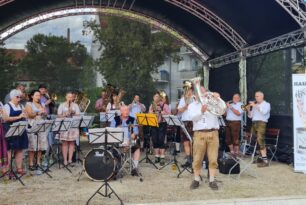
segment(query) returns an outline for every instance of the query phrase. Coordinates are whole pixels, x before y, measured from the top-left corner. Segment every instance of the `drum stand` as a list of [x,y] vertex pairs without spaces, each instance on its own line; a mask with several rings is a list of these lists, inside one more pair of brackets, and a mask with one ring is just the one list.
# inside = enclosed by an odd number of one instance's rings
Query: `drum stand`
[[[131,145],[129,145],[129,149],[127,158],[126,158],[121,167],[119,171],[118,172],[118,173],[122,173],[124,170],[127,174],[131,174],[134,166],[133,166],[134,164],[132,158],[132,154],[131,147],[132,149]],[[138,169],[135,169],[137,174],[140,178],[139,177],[140,182],[143,182],[143,178],[141,173],[140,173]],[[129,164],[128,171],[127,168],[125,168],[125,165],[128,163]]]
[[[123,205],[123,203],[122,199],[121,199],[110,185],[108,182],[108,179],[105,179],[104,182],[97,190],[88,200],[86,204],[88,205],[90,201],[96,194],[100,194],[101,196],[111,198],[111,195],[114,194],[118,200],[119,200],[121,205]],[[107,150],[108,140],[108,135],[113,135],[111,134],[115,132],[109,132],[106,128],[104,132],[100,137],[100,134],[96,140],[104,135],[104,148],[105,152]],[[122,141],[121,141],[115,137],[114,137],[117,141],[122,143]],[[100,190],[103,189],[104,187],[104,193],[101,193]],[[119,133],[123,135],[123,134],[122,130],[121,132],[117,132]],[[94,139],[93,143],[95,141]]]
[[[119,200],[121,205],[123,205],[123,203],[122,199],[121,199],[110,185],[106,179],[104,182],[97,190],[88,200],[86,203],[88,205],[90,201],[96,194],[100,194],[101,196],[111,198],[111,196],[113,193],[118,200]],[[101,193],[100,190],[103,189],[104,187],[104,193]]]

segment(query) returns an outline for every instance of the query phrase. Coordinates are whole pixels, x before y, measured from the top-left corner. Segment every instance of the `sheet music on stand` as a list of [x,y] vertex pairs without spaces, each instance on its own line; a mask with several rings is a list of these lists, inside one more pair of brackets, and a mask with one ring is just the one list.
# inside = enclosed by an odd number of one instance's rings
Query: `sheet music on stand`
[[54,122],[51,129],[52,132],[61,132],[68,131],[70,127],[72,120],[72,118],[56,118],[54,121]]
[[115,116],[119,116],[121,115],[120,110],[111,110],[107,112],[100,112],[100,122],[111,122],[114,118]]
[[82,119],[80,127],[83,128],[87,128],[91,127],[94,120],[94,117],[96,116],[91,116],[87,115],[89,116],[83,116]]
[[7,138],[17,136],[21,136],[25,130],[28,124],[26,121],[19,121],[21,122],[16,122],[11,125],[10,126],[10,127],[5,136],[5,138]]
[[74,116],[71,121],[70,127],[68,128],[80,128],[80,126],[82,121],[82,117],[80,116]]
[[159,127],[158,120],[156,114],[150,113],[136,113],[136,116],[137,124],[145,126],[155,127]]
[[108,127],[104,128],[95,128],[89,129],[89,143],[94,144],[102,144],[106,143],[106,133],[107,135],[107,143],[117,143],[121,144],[123,142],[124,136],[123,128],[119,127],[114,128],[112,127]]
[[173,126],[180,126],[185,134],[186,134],[187,138],[192,142],[192,139],[186,128],[184,124],[178,117],[179,116],[171,115],[162,115],[163,119],[167,122],[168,125]]
[[[27,132],[30,133],[45,132],[49,131],[53,124],[54,120],[41,120],[39,121],[35,121],[34,125],[29,129],[27,129]],[[43,125],[45,126],[42,126]]]

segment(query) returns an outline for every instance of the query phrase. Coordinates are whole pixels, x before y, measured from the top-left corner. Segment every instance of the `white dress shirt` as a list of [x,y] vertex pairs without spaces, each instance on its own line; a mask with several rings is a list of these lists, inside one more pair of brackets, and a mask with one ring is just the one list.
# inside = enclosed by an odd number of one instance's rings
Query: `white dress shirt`
[[193,122],[193,131],[196,131],[206,129],[219,129],[219,125],[218,118],[217,116],[207,111],[206,110],[203,114],[201,111],[202,105],[200,102],[196,101],[195,101],[191,103],[188,108],[189,110],[190,116]]
[[252,121],[259,121],[268,122],[268,120],[270,116],[270,112],[271,108],[270,103],[264,101],[259,104],[258,103],[253,107],[251,112],[249,112],[248,117],[252,119]]
[[226,120],[231,121],[240,121],[242,120],[242,116],[243,110],[241,108],[242,103],[240,102],[236,103],[232,103],[230,104],[232,107],[233,108],[239,112],[241,114],[238,116],[228,107],[226,110]]
[[[188,107],[185,111],[181,113],[181,120],[184,121],[190,121],[192,120],[190,116],[189,109],[189,105]],[[180,109],[186,106],[185,98],[183,97],[182,97],[179,102],[178,107],[178,109]],[[190,101],[193,102],[193,100]]]

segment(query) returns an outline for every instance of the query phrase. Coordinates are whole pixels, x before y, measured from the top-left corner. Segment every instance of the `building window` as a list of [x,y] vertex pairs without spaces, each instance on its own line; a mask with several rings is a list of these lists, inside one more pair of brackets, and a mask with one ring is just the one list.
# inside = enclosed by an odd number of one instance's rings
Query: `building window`
[[165,81],[169,81],[170,75],[169,77],[169,72],[165,70],[161,70],[160,73],[160,80]]

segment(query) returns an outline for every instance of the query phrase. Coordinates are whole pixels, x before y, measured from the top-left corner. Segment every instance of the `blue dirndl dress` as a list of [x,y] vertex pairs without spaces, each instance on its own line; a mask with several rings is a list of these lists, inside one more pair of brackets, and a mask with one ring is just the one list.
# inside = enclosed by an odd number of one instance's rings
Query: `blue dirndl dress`
[[[7,144],[7,150],[18,150],[27,149],[28,147],[28,138],[27,133],[25,130],[21,136],[17,136],[11,137],[6,138]],[[15,111],[9,103],[8,104],[10,108],[10,113],[9,117],[15,117],[19,116],[22,112],[22,110]],[[15,123],[14,122],[18,122],[23,120],[17,120],[13,122],[9,122],[4,123],[4,127],[7,132],[11,124]]]

